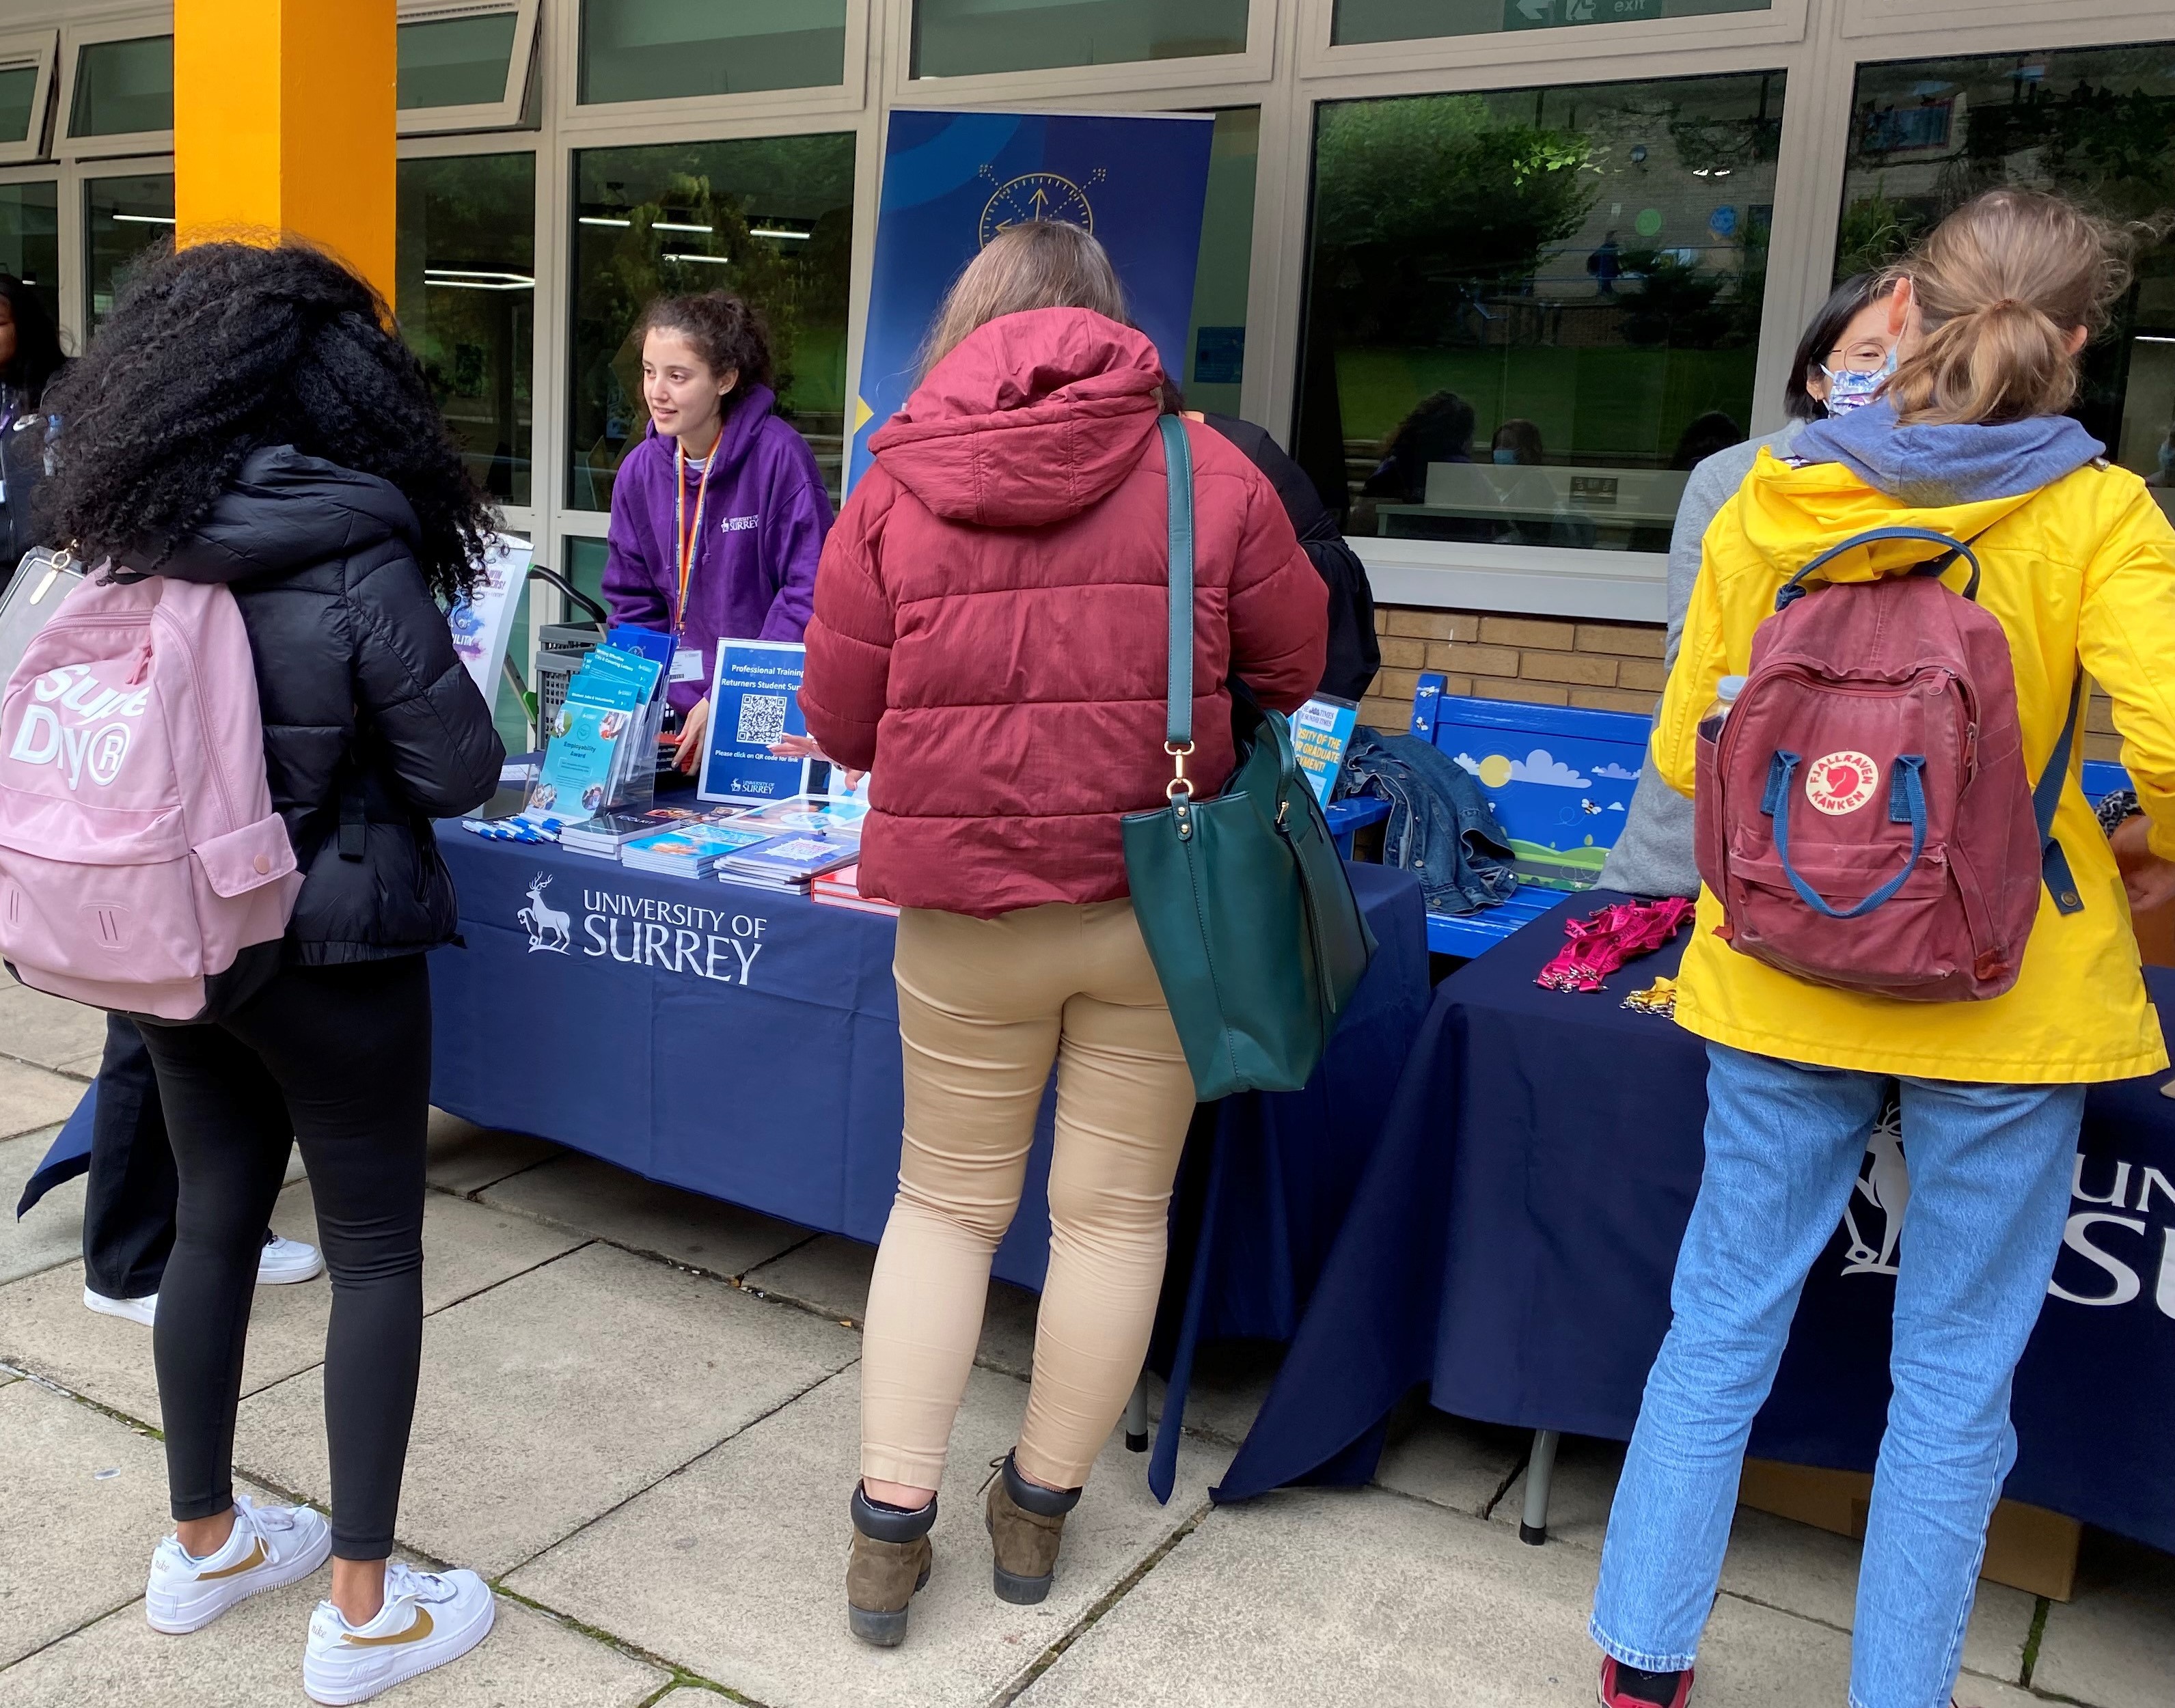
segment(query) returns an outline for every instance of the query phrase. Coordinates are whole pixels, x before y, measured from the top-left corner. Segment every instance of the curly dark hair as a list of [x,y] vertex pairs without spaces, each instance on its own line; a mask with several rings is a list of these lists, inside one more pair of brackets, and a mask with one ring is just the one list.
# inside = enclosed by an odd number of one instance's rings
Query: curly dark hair
[[739,379],[723,400],[728,408],[754,386],[772,384],[773,367],[766,325],[760,311],[731,292],[719,290],[702,294],[659,297],[648,303],[636,328],[638,340],[652,330],[670,329],[684,334],[713,374],[737,368]]
[[52,476],[41,485],[37,507],[45,537],[71,541],[87,562],[106,557],[154,570],[205,517],[252,449],[274,444],[391,482],[411,503],[420,525],[420,565],[434,593],[447,599],[475,585],[496,518],[449,436],[417,359],[393,332],[385,305],[369,284],[325,252],[290,237],[270,247],[222,241],[152,253],[134,273],[89,350],[56,383],[48,407],[61,417]]

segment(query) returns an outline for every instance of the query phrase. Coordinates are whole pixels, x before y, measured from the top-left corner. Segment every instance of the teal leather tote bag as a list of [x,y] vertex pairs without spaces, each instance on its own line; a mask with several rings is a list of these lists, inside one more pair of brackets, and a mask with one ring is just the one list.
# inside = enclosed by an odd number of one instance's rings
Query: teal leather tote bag
[[1169,617],[1167,751],[1175,765],[1164,808],[1125,815],[1120,826],[1136,914],[1202,1101],[1248,1090],[1295,1091],[1309,1080],[1375,948],[1312,788],[1299,765],[1285,718],[1258,706],[1237,679],[1231,680],[1238,762],[1221,794],[1197,800],[1185,767],[1192,744],[1194,609],[1193,497],[1190,448],[1181,420],[1167,415],[1159,420],[1169,473]]

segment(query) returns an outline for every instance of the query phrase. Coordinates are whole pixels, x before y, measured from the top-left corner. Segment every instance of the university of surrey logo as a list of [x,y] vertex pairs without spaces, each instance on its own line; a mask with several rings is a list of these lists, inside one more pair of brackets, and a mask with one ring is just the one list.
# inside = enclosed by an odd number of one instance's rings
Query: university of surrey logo
[[526,893],[530,905],[518,911],[517,919],[528,933],[529,952],[570,952],[572,920],[569,913],[550,907],[542,896],[552,881],[550,876],[540,872],[534,876]]
[[1892,1097],[1869,1138],[1864,1161],[1842,1215],[1848,1243],[1842,1274],[1899,1274],[1897,1248],[1910,1196],[1910,1179],[1901,1143],[1901,1104]]

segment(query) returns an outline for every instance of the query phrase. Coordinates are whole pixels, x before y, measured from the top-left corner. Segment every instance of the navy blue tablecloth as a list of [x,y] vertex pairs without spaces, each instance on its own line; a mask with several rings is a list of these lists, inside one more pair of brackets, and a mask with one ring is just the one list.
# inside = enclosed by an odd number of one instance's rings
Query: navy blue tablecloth
[[[1388,1410],[1418,1382],[1440,1409],[1483,1421],[1628,1439],[1649,1365],[1669,1322],[1668,1281],[1701,1173],[1705,1047],[1668,1021],[1624,1010],[1621,995],[1675,969],[1684,940],[1615,975],[1604,994],[1570,996],[1538,989],[1532,977],[1560,945],[1562,918],[1617,898],[1592,892],[1568,902],[1438,986],[1383,1130],[1277,1381],[1217,1498],[1234,1500],[1291,1482],[1356,1483],[1372,1474]],[[2175,1103],[2159,1094],[2161,1075],[2095,1087],[2089,1097],[2069,1234],[2046,1309],[2018,1373],[2014,1408],[2020,1453],[2005,1493],[2168,1548],[2175,1547],[2175,1456],[2167,1452],[2167,1418],[2175,1415]],[[1893,1260],[1882,1263],[1885,1217],[1866,1190],[1810,1276],[1775,1390],[1753,1433],[1754,1454],[1834,1468],[1870,1469],[1887,1403]],[[2147,970],[2164,1024],[2175,1011],[2175,973]]]
[[[903,1111],[891,919],[756,890],[644,874],[550,847],[489,842],[447,828],[439,842],[457,880],[464,943],[433,955],[434,1103],[480,1125],[523,1131],[577,1148],[652,1178],[865,1242],[881,1237],[896,1182]],[[1429,993],[1418,887],[1402,871],[1358,864],[1348,870],[1380,947],[1314,1082],[1299,1093],[1231,1098],[1219,1109],[1214,1142],[1227,1162],[1215,1200],[1216,1234],[1201,1276],[1208,1333],[1289,1337],[1368,1159]],[[1021,1212],[996,1257],[1000,1277],[1039,1288],[1046,1266],[1049,1107],[1046,1102]]]

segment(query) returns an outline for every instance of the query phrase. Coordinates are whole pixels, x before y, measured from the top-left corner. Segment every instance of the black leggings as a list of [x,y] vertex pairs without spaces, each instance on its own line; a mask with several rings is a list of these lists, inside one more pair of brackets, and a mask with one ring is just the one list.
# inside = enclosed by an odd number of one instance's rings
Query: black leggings
[[234,1015],[216,1024],[143,1027],[156,1071],[179,1179],[176,1239],[164,1277],[153,1338],[175,1519],[214,1517],[232,1504],[231,1451],[257,1265],[264,1228],[281,1185],[291,1137],[300,1141],[333,1288],[323,1385],[331,1467],[333,1553],[344,1559],[373,1561],[389,1555],[416,1389],[422,1326],[421,1230],[431,1052],[429,989],[425,958],[419,955],[372,963],[286,970]]

